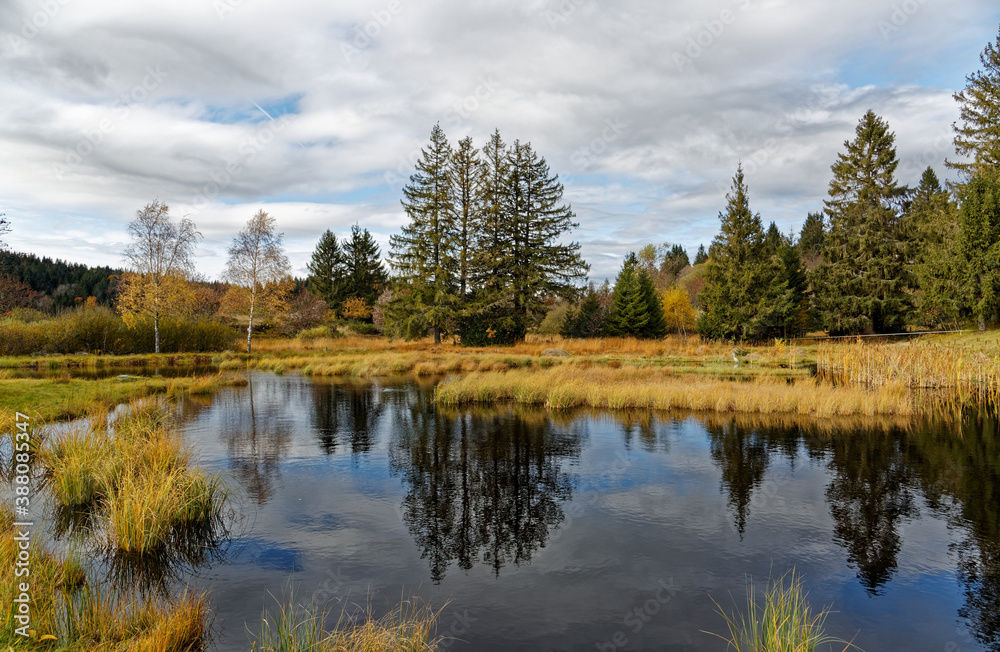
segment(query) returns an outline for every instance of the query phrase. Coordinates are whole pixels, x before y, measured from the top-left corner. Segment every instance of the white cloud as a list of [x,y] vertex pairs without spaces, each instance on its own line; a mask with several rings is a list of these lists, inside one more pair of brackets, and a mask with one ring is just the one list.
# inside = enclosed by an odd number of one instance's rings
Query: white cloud
[[[238,0],[123,3],[71,0],[17,0],[0,7],[0,179],[0,205],[15,229],[7,240],[18,249],[94,264],[117,264],[125,225],[137,208],[157,197],[195,218],[206,237],[199,265],[211,277],[222,271],[226,241],[260,206],[274,213],[287,234],[293,265],[301,273],[313,243],[327,227],[343,234],[355,220],[372,230],[384,247],[404,218],[399,202],[402,178],[437,120],[454,142],[469,133],[480,143],[497,127],[506,140],[530,140],[565,182],[581,228],[570,236],[580,241],[595,278],[614,277],[620,255],[649,242],[678,242],[692,248],[713,238],[726,187],[739,160],[747,169],[753,207],[787,231],[823,204],[830,166],[864,110],[874,108],[897,131],[901,182],[912,183],[928,163],[938,168],[951,153],[948,130],[958,113],[950,95],[978,65],[977,53],[994,37],[1000,13],[992,1],[970,0],[959,7],[917,0],[878,3],[856,0],[803,3],[757,0],[666,3],[632,0],[607,5],[593,0],[492,1],[483,3],[384,1],[331,3],[307,0],[278,4]],[[281,122],[267,120],[255,103]]]

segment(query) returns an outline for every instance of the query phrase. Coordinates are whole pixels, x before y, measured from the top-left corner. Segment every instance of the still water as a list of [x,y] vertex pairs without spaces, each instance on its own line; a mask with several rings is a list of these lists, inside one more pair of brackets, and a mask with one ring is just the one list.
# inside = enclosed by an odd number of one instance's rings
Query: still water
[[224,558],[196,569],[189,581],[210,591],[214,616],[213,650],[247,650],[265,607],[291,592],[296,602],[366,603],[380,615],[406,597],[417,596],[442,610],[438,633],[449,637],[448,650],[725,650],[725,643],[704,632],[726,630],[712,600],[729,609],[744,602],[747,576],[759,584],[792,568],[802,574],[814,607],[833,606],[826,630],[867,650],[1000,650],[1000,441],[995,417],[978,413],[936,423],[754,422],[722,415],[562,413],[514,409],[437,409],[431,382],[343,383],[255,373],[248,387],[227,389],[206,400],[183,405],[183,430],[203,465],[231,472],[242,493],[239,520]]

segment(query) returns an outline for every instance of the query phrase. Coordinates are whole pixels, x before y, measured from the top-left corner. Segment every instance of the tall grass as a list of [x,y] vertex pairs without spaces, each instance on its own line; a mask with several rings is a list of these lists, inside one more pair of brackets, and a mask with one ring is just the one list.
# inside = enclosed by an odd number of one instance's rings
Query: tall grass
[[155,555],[168,546],[185,547],[193,536],[199,542],[212,540],[224,527],[225,505],[230,497],[230,490],[220,475],[209,475],[190,466],[191,451],[181,438],[172,432],[163,405],[150,401],[133,404],[115,420],[93,418],[89,424],[61,436],[51,436],[39,448],[39,459],[48,479],[51,494],[61,509],[91,509],[101,527],[101,540],[110,551],[129,555]]
[[474,373],[450,379],[440,384],[436,390],[436,400],[443,405],[507,402],[558,409],[586,406],[608,409],[683,409],[701,411],[749,413],[784,413],[825,417],[867,415],[911,415],[917,410],[914,398],[906,387],[892,385],[871,389],[852,387],[837,387],[811,379],[788,381],[759,377],[747,383],[708,377],[676,376],[662,369],[626,367],[615,369],[604,367],[580,368],[556,367],[527,373]]
[[432,610],[429,606],[412,601],[403,601],[400,606],[381,618],[371,616],[370,604],[363,618],[349,618],[342,609],[335,626],[330,631],[323,628],[328,615],[327,610],[311,610],[293,606],[290,599],[262,615],[259,637],[252,647],[255,652],[432,652],[439,649],[441,640],[434,636],[439,611]]
[[[143,650],[150,652],[190,652],[203,649],[207,628],[208,605],[205,596],[186,592],[173,600],[111,589],[96,578],[89,577],[81,560],[72,555],[60,557],[48,551],[36,533],[31,540],[30,608],[33,637],[25,638],[15,631],[17,624],[9,613],[0,625],[0,649],[35,649],[88,652],[102,652]],[[14,536],[13,513],[5,506],[0,513],[0,563],[6,568],[13,568],[19,552]],[[0,603],[11,606],[17,594],[16,581],[0,583]]]
[[824,634],[824,628],[827,617],[830,612],[829,608],[816,612],[807,601],[807,593],[803,590],[801,577],[793,570],[770,583],[760,596],[752,580],[748,580],[745,611],[730,614],[716,603],[718,611],[726,621],[728,636],[715,634],[737,652],[811,652],[822,646],[843,644],[843,651],[852,648],[853,644]]
[[984,336],[977,345],[963,345],[962,340],[935,340],[898,343],[850,343],[821,346],[816,355],[819,373],[847,383],[871,386],[884,386],[890,384],[902,384],[912,388],[940,390],[980,397],[996,397],[1000,392],[1000,346],[994,336]]

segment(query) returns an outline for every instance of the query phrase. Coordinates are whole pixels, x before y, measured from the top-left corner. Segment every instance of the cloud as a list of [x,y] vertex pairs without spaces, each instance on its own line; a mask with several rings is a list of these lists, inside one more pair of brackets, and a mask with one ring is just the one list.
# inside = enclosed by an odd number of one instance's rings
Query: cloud
[[[729,180],[741,160],[747,170],[753,208],[787,232],[822,205],[835,156],[868,107],[885,117],[897,135],[902,183],[913,183],[925,165],[941,166],[951,151],[948,129],[958,114],[951,95],[978,66],[977,54],[994,36],[1000,12],[992,1],[971,0],[958,7],[923,0],[796,3],[779,0],[724,0],[674,3],[628,0],[610,5],[592,0],[487,1],[479,3],[397,0],[332,3],[304,0],[275,5],[241,0],[123,3],[71,0],[15,0],[0,8],[0,179],[0,205],[15,229],[7,240],[16,248],[93,264],[116,264],[125,226],[137,208],[157,197],[194,218],[206,236],[198,266],[210,277],[221,273],[227,240],[261,206],[274,213],[287,236],[293,265],[300,274],[317,237],[328,227],[342,234],[356,221],[373,231],[386,253],[389,235],[406,219],[399,204],[402,185],[434,122],[440,122],[453,142],[469,134],[480,144],[497,127],[506,140],[531,141],[562,179],[581,228],[569,236],[581,243],[595,279],[614,278],[620,256],[649,242],[676,242],[693,249],[714,237]],[[68,222],[85,227],[77,234],[60,226]]]

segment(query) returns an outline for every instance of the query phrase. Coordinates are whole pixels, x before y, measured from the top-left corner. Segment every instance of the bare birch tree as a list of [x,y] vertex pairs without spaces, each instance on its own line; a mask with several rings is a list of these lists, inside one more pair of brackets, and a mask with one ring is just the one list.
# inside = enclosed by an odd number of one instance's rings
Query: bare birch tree
[[5,250],[7,246],[3,239],[4,234],[8,233],[10,230],[9,222],[5,218],[5,214],[0,213],[0,251]]
[[255,311],[262,307],[273,312],[280,312],[287,299],[289,287],[287,280],[291,267],[282,247],[283,233],[275,233],[275,219],[260,209],[248,222],[245,228],[237,234],[228,250],[229,257],[224,278],[235,286],[238,303],[247,307],[249,318],[247,333],[247,352],[251,352],[251,342]]
[[191,286],[188,279],[194,272],[193,255],[197,243],[202,237],[191,220],[186,218],[176,221],[170,216],[168,206],[156,200],[136,212],[136,218],[127,227],[132,240],[123,253],[130,273],[125,275],[123,288],[118,300],[119,311],[128,325],[132,327],[140,315],[151,315],[154,325],[154,346],[156,354],[160,352],[160,318],[165,315],[182,313],[190,306]]

